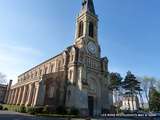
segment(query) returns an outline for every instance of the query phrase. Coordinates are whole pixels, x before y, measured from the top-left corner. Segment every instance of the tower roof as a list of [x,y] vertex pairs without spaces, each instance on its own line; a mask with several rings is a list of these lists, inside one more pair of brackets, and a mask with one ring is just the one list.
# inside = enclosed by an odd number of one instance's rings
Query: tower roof
[[83,0],[82,5],[82,10],[87,11],[91,13],[95,14],[94,3],[93,5],[93,0]]

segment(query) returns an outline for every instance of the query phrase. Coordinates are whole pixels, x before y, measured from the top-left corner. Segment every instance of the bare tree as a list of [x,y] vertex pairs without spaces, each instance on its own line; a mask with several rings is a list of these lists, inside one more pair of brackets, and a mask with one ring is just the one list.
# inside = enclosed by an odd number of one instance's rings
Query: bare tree
[[148,94],[150,86],[150,78],[145,76],[146,77],[142,78],[142,85],[141,83],[142,87],[142,88],[144,92],[145,98],[146,96],[147,104],[149,102],[149,98]]
[[156,87],[159,92],[160,92],[160,80],[157,80],[156,83]]
[[6,75],[4,75],[4,74],[0,72],[0,84],[2,84],[6,83]]
[[151,77],[148,77],[146,76],[141,79],[142,81],[140,82],[142,82],[141,86],[142,84],[142,88],[144,92],[144,94],[147,100],[148,103],[149,101],[149,91],[150,87],[156,86],[155,85],[156,81],[155,78]]

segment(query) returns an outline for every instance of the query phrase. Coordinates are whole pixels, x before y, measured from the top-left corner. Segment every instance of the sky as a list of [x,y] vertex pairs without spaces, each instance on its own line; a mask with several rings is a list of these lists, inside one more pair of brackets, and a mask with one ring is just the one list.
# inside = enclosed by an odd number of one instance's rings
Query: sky
[[[0,72],[7,75],[7,79],[13,79],[15,84],[17,80],[17,76],[36,65],[54,56],[63,51],[67,47],[74,43],[75,26],[76,18],[80,10],[81,6],[81,0],[0,0]],[[95,7],[96,13],[99,17],[99,42],[101,46],[102,53],[102,57],[107,56],[109,60],[109,72],[117,72],[124,76],[129,69],[132,72],[137,76],[152,76],[158,79],[160,78],[160,54],[159,56],[160,48],[160,6],[159,8],[160,2],[159,0],[94,0]]]

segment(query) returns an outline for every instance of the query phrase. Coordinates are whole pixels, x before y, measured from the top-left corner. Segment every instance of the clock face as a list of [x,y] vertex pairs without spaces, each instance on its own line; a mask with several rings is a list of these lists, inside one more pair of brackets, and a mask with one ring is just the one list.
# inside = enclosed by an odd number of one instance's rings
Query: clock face
[[96,52],[96,46],[94,42],[90,41],[90,43],[89,41],[87,47],[89,52],[93,54],[97,53]]

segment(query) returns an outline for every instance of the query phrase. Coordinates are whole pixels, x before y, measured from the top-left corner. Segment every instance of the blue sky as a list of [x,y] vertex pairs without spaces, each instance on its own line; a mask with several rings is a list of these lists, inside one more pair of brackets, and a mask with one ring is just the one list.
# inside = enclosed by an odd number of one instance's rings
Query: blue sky
[[[81,4],[81,0],[0,0],[0,72],[6,74],[8,79],[14,79],[15,83],[18,75],[24,72],[30,68],[53,56],[54,56],[70,45],[74,42],[75,24],[76,16],[80,10]],[[160,7],[160,1],[158,0],[94,0],[96,12],[99,17],[99,40],[102,50],[102,56],[107,56],[109,60],[109,70],[112,72],[118,72],[124,75],[129,69],[138,76],[153,76],[160,79],[160,54],[159,56],[160,48],[160,13],[159,15]]]

